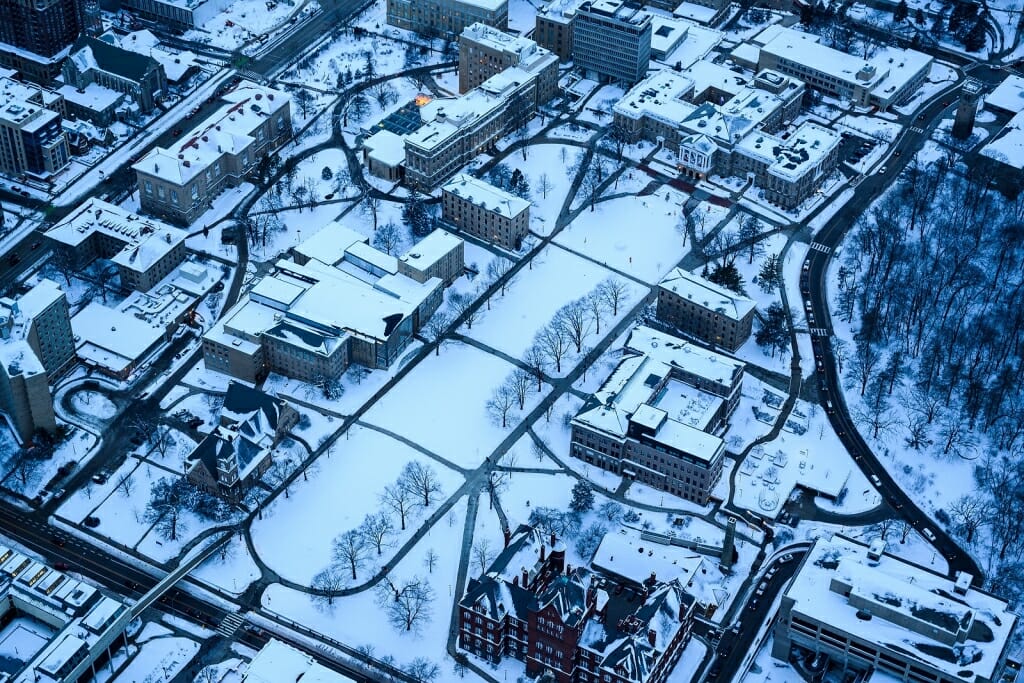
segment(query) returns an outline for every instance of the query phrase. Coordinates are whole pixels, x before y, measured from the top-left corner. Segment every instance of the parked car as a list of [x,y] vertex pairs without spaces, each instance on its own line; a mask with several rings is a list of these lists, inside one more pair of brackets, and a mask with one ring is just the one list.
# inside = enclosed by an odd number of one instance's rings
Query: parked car
[[101,473],[92,476],[92,481],[98,484],[103,484],[107,482],[107,477]]

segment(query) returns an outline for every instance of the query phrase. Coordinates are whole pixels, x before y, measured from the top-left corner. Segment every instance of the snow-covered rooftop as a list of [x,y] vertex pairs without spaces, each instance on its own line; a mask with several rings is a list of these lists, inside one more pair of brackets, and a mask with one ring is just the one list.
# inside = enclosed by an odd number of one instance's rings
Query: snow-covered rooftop
[[163,66],[168,80],[174,82],[180,80],[192,67],[196,66],[197,55],[189,51],[174,51],[162,45],[157,37],[146,29],[132,32],[122,36],[112,32],[106,34],[100,38],[113,43],[124,49],[151,57]]
[[91,83],[81,90],[71,85],[64,85],[56,91],[67,101],[87,109],[99,112],[104,111],[110,107],[118,104],[124,95],[119,92],[95,83]]
[[869,61],[834,49],[813,41],[793,36],[792,32],[780,33],[762,47],[762,51],[787,59],[795,63],[811,65],[814,69],[827,74],[839,81],[871,90],[885,77],[886,72],[881,71]]
[[768,173],[788,181],[792,181],[817,168],[818,164],[830,154],[841,143],[841,136],[836,132],[812,122],[804,122],[785,141],[779,137],[765,133],[753,133],[745,137],[737,146],[737,151],[768,164]]
[[888,98],[903,90],[911,80],[923,70],[928,69],[933,59],[930,55],[914,50],[882,46],[872,58],[871,63],[881,72],[885,72],[885,76],[875,87],[872,94],[879,97]]
[[1024,110],[1024,77],[1011,74],[1004,79],[985,99],[986,105],[992,108],[1003,110],[1015,114]]
[[99,199],[90,199],[46,233],[47,237],[71,247],[77,247],[95,232],[99,232],[124,244],[123,249],[111,259],[115,264],[137,271],[144,271],[162,258],[170,251],[184,242],[188,234],[185,230],[173,227],[156,219],[131,213],[122,208]]
[[483,23],[477,22],[465,28],[460,36],[460,39],[467,39],[484,45],[494,50],[516,55],[521,59],[533,51],[539,49],[536,43],[532,40],[523,36],[515,36]]
[[446,256],[463,243],[462,239],[442,229],[436,229],[409,249],[407,253],[400,257],[401,261],[409,264],[421,270],[425,270]]
[[621,577],[640,585],[654,574],[659,581],[670,581],[678,579],[680,584],[684,585],[699,573],[703,560],[702,555],[679,546],[662,544],[642,539],[640,530],[627,527],[623,527],[614,532],[605,535],[594,555],[592,565],[595,569]]
[[958,593],[953,580],[884,553],[877,561],[868,558],[868,546],[836,534],[829,539],[818,539],[807,554],[785,595],[794,600],[793,612],[805,615],[860,640],[897,653],[902,658],[923,662],[958,680],[993,679],[1017,619],[1003,600],[970,588],[963,594]]
[[254,142],[252,135],[263,122],[289,104],[291,98],[287,93],[256,84],[250,81],[244,81],[221,98],[226,102],[217,112],[203,123],[187,133],[176,143],[169,148],[157,147],[131,167],[137,171],[158,177],[182,186],[201,173],[225,154],[238,154]]
[[80,357],[118,373],[122,371],[158,344],[165,334],[165,328],[140,319],[132,313],[104,306],[96,301],[92,301],[71,319],[72,328],[78,340],[76,351]]
[[308,258],[316,259],[329,265],[334,265],[343,259],[347,250],[354,244],[366,241],[366,237],[336,221],[332,221],[294,248],[296,252]]
[[633,330],[624,347],[671,366],[679,367],[698,376],[726,387],[731,387],[745,367],[743,362],[690,343],[646,326],[638,326]]
[[1024,168],[1024,109],[1011,119],[1002,132],[996,139],[988,143],[982,150],[982,154],[1008,165],[1018,169]]
[[367,150],[367,154],[370,159],[389,167],[394,167],[402,164],[405,159],[405,138],[388,130],[382,129],[363,141],[363,147]]
[[753,300],[726,289],[704,278],[677,267],[672,270],[659,284],[662,288],[670,290],[683,298],[693,301],[703,307],[735,320],[740,320],[752,312],[757,305]]
[[300,681],[314,683],[354,683],[353,679],[323,667],[310,656],[282,642],[272,638],[252,659],[242,679],[242,683],[283,683],[287,681]]
[[475,205],[508,218],[517,216],[530,207],[529,201],[511,194],[484,181],[467,174],[459,174],[443,186],[443,191],[451,193],[464,199]]

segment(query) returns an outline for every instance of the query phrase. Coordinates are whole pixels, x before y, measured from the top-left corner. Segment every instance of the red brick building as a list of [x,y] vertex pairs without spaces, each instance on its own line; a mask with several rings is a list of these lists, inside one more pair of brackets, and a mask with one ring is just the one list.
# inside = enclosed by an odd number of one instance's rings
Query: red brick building
[[605,576],[585,568],[566,567],[564,546],[553,537],[546,539],[537,531],[525,525],[515,531],[504,550],[481,577],[471,580],[460,603],[459,642],[461,648],[495,663],[510,656],[524,662],[528,677],[546,676],[559,683],[662,683],[672,670],[690,636],[696,602],[676,581],[660,583],[654,575],[640,585],[620,577]]

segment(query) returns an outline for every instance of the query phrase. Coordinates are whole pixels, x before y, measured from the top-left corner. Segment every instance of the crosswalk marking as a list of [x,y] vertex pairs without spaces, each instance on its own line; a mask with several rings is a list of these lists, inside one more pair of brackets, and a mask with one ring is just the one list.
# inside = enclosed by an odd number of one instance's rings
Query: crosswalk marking
[[827,254],[831,252],[831,247],[817,242],[813,242],[810,244],[810,248],[823,253]]
[[227,613],[217,629],[216,628],[217,633],[226,638],[231,638],[244,622],[244,619],[236,613]]
[[809,328],[811,336],[817,336],[821,337],[828,336],[828,331],[826,328],[816,327]]

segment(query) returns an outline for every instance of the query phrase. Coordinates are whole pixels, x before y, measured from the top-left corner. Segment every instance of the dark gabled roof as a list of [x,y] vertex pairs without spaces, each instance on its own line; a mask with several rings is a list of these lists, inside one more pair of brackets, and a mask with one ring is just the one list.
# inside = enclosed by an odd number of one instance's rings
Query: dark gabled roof
[[541,611],[553,605],[563,624],[570,627],[575,628],[579,626],[587,613],[586,596],[586,589],[576,572],[571,575],[559,575],[537,599],[536,611]]
[[233,444],[229,441],[219,438],[216,430],[201,441],[186,458],[186,466],[190,469],[192,465],[198,461],[202,463],[213,477],[216,478],[218,469],[218,459],[232,454],[234,450]]
[[282,400],[266,393],[231,380],[227,388],[222,408],[222,415],[227,412],[228,421],[234,423],[239,418],[247,416],[258,411],[262,413],[267,423],[272,430],[277,431],[281,404]]
[[81,50],[87,48],[91,49],[92,55],[100,69],[132,80],[139,81],[153,68],[159,68],[159,63],[151,57],[121,48],[99,39],[88,36],[82,36],[72,48],[69,59]]
[[499,622],[507,613],[525,622],[529,611],[535,607],[536,601],[532,592],[518,585],[506,582],[499,576],[485,575],[479,579],[470,579],[466,593],[460,602],[460,606],[473,609]]

